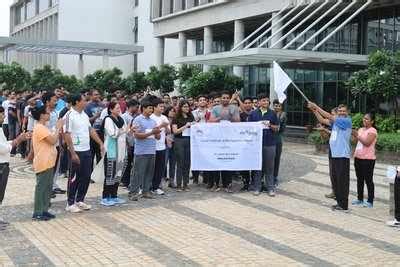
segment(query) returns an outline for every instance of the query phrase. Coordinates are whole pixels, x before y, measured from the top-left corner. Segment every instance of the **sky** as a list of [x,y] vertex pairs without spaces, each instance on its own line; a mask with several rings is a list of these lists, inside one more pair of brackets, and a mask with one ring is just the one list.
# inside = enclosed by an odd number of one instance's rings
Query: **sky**
[[9,34],[9,6],[12,4],[13,0],[0,0],[0,36],[8,36]]

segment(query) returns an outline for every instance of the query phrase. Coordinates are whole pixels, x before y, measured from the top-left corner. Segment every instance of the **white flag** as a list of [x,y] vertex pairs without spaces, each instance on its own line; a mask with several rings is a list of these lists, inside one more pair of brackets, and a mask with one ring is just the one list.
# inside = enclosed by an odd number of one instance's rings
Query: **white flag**
[[273,70],[274,78],[273,76],[274,82],[274,89],[278,96],[279,102],[282,103],[286,100],[287,97],[285,92],[287,88],[292,82],[292,81],[288,75],[284,72],[277,62],[273,61]]

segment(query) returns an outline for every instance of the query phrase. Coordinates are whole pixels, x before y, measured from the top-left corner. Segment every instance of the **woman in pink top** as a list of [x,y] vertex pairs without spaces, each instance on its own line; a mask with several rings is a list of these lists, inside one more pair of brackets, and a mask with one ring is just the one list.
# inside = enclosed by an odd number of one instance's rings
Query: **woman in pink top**
[[[357,178],[357,185],[358,199],[352,202],[353,205],[361,205],[365,207],[371,208],[373,207],[374,193],[374,188],[373,175],[376,157],[375,152],[375,147],[377,140],[377,130],[373,127],[375,119],[374,115],[370,113],[364,115],[363,120],[363,127],[357,131],[353,131],[353,136],[358,140],[354,155],[354,162],[355,170]],[[368,201],[364,203],[364,183],[366,183],[368,192]]]

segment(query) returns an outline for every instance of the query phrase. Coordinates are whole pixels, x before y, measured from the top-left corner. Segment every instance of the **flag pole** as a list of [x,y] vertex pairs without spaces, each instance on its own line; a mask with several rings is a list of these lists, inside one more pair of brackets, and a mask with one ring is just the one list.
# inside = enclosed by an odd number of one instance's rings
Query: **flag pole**
[[307,102],[311,102],[310,101],[305,95],[293,81],[292,80],[292,84],[301,95]]

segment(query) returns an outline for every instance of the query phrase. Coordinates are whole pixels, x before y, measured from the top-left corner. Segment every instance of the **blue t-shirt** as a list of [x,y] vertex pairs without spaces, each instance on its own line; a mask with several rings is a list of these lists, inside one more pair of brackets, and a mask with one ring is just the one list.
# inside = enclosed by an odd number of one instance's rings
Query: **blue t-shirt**
[[[279,125],[279,121],[277,116],[275,112],[269,108],[268,111],[263,114],[261,110],[260,109],[256,109],[249,114],[248,121],[251,122],[266,121],[270,121],[270,124],[275,125]],[[263,146],[275,146],[277,143],[277,134],[273,132],[274,131],[271,128],[267,129],[263,129]]]
[[332,125],[332,130],[329,142],[332,158],[351,158],[351,143],[350,145],[352,130],[352,121],[350,117],[337,117],[334,121]]
[[66,107],[66,102],[61,98],[60,97],[57,101],[56,105],[55,110],[58,114]]
[[[101,113],[101,112],[104,108],[102,103],[100,102],[89,102],[86,107],[85,109],[85,113],[91,118],[97,113]],[[99,117],[94,121],[92,126],[97,130],[98,130],[101,128],[102,122],[101,118]]]
[[[135,155],[152,155],[156,154],[156,140],[153,135],[145,139],[141,139],[135,138],[135,149],[134,151]],[[148,117],[142,116],[144,115],[138,115],[133,121],[133,125],[134,123],[137,127],[137,131],[140,133],[146,133],[150,131],[154,128],[156,127],[156,122]]]

